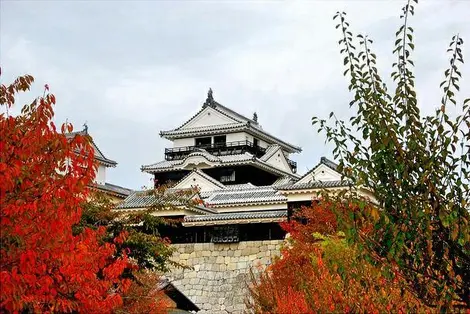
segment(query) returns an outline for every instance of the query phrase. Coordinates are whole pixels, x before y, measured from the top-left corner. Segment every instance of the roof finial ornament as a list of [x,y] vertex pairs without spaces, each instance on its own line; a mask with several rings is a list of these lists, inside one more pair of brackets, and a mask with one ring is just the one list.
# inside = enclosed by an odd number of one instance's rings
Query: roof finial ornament
[[254,111],[252,120],[256,122],[258,122],[258,116],[256,112],[255,113]]
[[85,121],[85,123],[83,125],[83,132],[86,134],[88,134],[88,128],[87,121]]
[[215,102],[213,96],[213,92],[211,88],[209,88],[206,101],[205,100],[204,106],[209,106],[213,107],[215,104]]

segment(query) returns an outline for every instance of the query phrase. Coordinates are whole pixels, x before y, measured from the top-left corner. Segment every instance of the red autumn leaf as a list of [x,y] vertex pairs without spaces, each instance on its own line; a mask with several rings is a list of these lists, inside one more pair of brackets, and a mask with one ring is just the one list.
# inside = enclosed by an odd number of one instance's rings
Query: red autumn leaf
[[[53,95],[37,99],[18,116],[0,115],[0,216],[0,312],[32,312],[36,313],[69,312],[94,313],[98,308],[100,313],[109,313],[123,304],[121,294],[129,288],[129,282],[121,277],[125,268],[131,267],[125,254],[119,259],[115,258],[116,247],[109,243],[103,244],[104,228],[96,230],[86,229],[79,234],[72,234],[72,227],[79,222],[81,215],[81,206],[88,196],[88,186],[94,178],[95,170],[93,149],[88,140],[79,136],[68,140],[64,134],[57,132],[51,120],[54,115],[53,106],[55,99]],[[10,87],[1,86],[0,106],[9,106],[13,104],[16,91],[28,89],[34,78],[27,76],[16,80]],[[46,83],[45,89],[50,90]]]

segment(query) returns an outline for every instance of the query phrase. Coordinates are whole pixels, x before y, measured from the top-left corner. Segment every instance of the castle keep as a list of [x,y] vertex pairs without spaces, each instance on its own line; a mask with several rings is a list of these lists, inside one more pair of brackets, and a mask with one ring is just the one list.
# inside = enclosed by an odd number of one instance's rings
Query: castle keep
[[[162,230],[162,235],[169,237],[177,249],[175,260],[193,268],[175,270],[167,276],[172,280],[172,284],[189,298],[205,313],[241,313],[244,309],[245,283],[250,268],[268,265],[274,256],[278,255],[285,235],[278,223],[288,220],[293,210],[305,204],[309,204],[316,193],[322,189],[334,190],[346,187],[346,182],[342,181],[336,164],[324,158],[310,171],[301,176],[297,172],[297,165],[290,155],[301,152],[301,148],[270,134],[261,127],[256,114],[249,118],[215,101],[210,89],[206,101],[195,115],[175,129],[159,132],[162,137],[173,142],[172,147],[165,149],[162,160],[141,166],[141,170],[154,176],[156,184],[172,182],[172,190],[198,189],[193,197],[200,200],[202,205],[178,210],[162,210],[154,213],[159,216],[178,219],[182,222],[176,227]],[[126,211],[142,210],[153,205],[156,200],[143,191],[134,191],[121,203],[117,206],[117,210]]]

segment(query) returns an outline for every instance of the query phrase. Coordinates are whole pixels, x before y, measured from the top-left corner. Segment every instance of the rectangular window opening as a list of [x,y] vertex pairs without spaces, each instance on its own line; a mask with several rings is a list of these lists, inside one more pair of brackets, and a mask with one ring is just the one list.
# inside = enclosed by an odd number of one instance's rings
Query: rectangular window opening
[[196,147],[200,147],[204,148],[205,147],[209,147],[211,146],[211,142],[212,138],[210,137],[203,137],[201,138],[196,138],[195,141],[195,145]]
[[225,147],[226,145],[226,135],[222,135],[218,136],[215,136],[214,139],[214,145],[217,147]]

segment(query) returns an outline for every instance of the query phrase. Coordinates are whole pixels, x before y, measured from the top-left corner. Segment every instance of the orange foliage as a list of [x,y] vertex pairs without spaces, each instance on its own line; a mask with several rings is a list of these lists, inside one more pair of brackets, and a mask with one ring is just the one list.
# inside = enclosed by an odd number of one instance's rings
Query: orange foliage
[[160,282],[160,278],[156,273],[148,271],[144,271],[135,274],[135,278],[132,283],[129,290],[123,295],[124,302],[123,306],[114,312],[117,314],[123,313],[130,314],[139,314],[143,313],[162,314],[167,313],[168,309],[171,305],[168,299],[165,295],[163,291],[158,289]]
[[[81,205],[88,195],[87,187],[93,180],[95,171],[93,151],[88,139],[80,136],[68,140],[64,133],[72,131],[71,125],[63,125],[60,134],[52,121],[55,98],[52,94],[46,94],[46,88],[45,95],[24,108],[19,116],[0,115],[0,308],[0,312],[33,312],[42,313],[61,312],[108,313],[122,304],[121,294],[128,289],[131,283],[129,279],[123,279],[122,274],[125,268],[131,267],[125,254],[120,258],[115,258],[115,245],[100,241],[105,233],[104,227],[94,230],[86,228],[78,235],[73,235],[72,226],[79,222],[81,215]],[[11,86],[0,85],[0,106],[9,108],[15,103],[15,93],[28,90],[34,79],[30,76],[19,77]]]
[[252,275],[251,298],[249,304],[256,313],[328,313],[332,312],[347,313],[365,312],[372,313],[392,312],[396,313],[421,312],[429,311],[414,296],[404,289],[405,285],[400,279],[391,275],[386,277],[379,266],[375,267],[360,258],[357,249],[347,245],[344,239],[337,232],[338,227],[335,216],[329,209],[329,202],[315,203],[311,207],[304,208],[296,213],[291,221],[283,224],[283,228],[291,234],[290,243],[281,251],[281,257],[268,267],[266,271],[257,276]]

